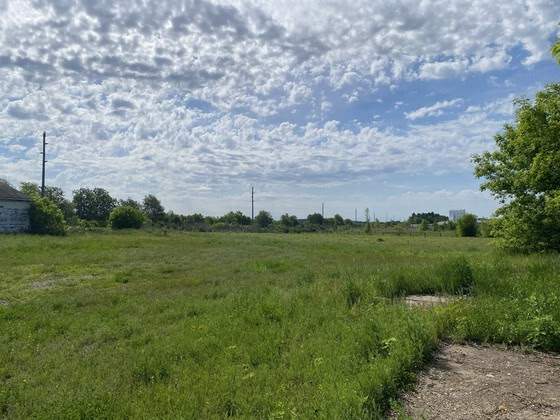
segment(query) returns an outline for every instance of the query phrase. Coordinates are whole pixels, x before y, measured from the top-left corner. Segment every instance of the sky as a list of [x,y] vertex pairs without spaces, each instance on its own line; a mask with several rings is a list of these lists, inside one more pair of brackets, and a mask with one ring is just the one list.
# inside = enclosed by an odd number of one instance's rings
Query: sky
[[384,1],[372,0],[145,0],[141,1],[69,0],[0,0],[0,176],[17,186],[24,181],[41,182],[42,132],[47,131],[46,185],[61,187],[69,199],[78,187],[103,187],[114,197],[140,199],[153,193],[168,210],[183,214],[199,213],[215,216],[238,210],[251,215],[251,187],[255,189],[255,211],[268,210],[276,219],[286,212],[302,218],[324,209],[324,215],[363,220],[365,207],[381,221],[406,219],[411,213],[434,211],[447,216],[449,209],[462,209],[480,216],[490,216],[499,205],[474,177],[471,156],[495,148],[493,136],[514,119],[513,98],[532,96],[547,83],[560,80],[560,69],[548,50],[559,32],[560,4],[557,0],[411,0]]

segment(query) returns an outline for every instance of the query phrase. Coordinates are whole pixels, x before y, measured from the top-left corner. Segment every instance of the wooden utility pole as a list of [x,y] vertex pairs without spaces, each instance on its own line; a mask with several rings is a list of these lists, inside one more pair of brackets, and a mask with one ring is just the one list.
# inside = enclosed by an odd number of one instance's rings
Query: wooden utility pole
[[251,195],[252,211],[252,220],[254,220],[254,189],[252,186],[251,191]]
[[44,198],[45,192],[45,167],[46,159],[45,161],[46,155],[46,143],[47,145],[46,141],[46,131],[44,131],[43,134],[43,147],[42,156],[43,154],[42,161],[42,178],[41,193],[41,197]]

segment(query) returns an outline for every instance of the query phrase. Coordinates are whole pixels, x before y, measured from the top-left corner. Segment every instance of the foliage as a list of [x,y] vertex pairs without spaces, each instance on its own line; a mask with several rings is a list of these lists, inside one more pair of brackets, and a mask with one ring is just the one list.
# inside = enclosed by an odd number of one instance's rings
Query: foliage
[[113,229],[139,229],[143,224],[145,219],[143,214],[139,210],[132,207],[124,206],[114,208],[109,217],[109,226]]
[[255,221],[259,227],[265,228],[270,226],[274,221],[270,213],[264,210],[261,210],[255,218]]
[[344,224],[345,223],[343,217],[339,214],[335,214],[333,217],[333,222],[335,226],[339,226]]
[[446,216],[445,216],[432,212],[425,213],[414,213],[408,218],[407,222],[410,224],[421,224],[422,220],[426,220],[428,224],[433,224],[442,221],[446,221],[450,219]]
[[112,210],[116,207],[117,201],[109,195],[109,194],[105,189],[99,188],[81,188],[74,191],[73,202],[77,216],[82,219],[90,221],[95,221],[101,224],[105,224],[107,221]]
[[477,236],[478,230],[478,226],[477,217],[472,214],[466,214],[460,218],[456,222],[456,227],[458,236],[465,237],[473,237]]
[[61,211],[50,198],[42,198],[36,195],[35,195],[29,209],[30,232],[34,234],[51,235],[56,235],[58,236],[65,235],[67,231],[67,226]]
[[315,225],[323,225],[324,223],[324,217],[319,213],[314,213],[307,216],[307,220],[310,224]]
[[418,227],[419,230],[422,231],[427,231],[428,229],[428,223],[426,219],[422,219]]
[[252,222],[251,217],[245,215],[240,211],[235,212],[231,211],[218,219],[220,222],[231,225],[246,226],[251,225]]
[[165,212],[164,208],[159,200],[155,196],[150,194],[150,195],[145,196],[143,202],[142,206],[142,210],[146,217],[154,223],[162,222],[165,218]]
[[294,215],[289,215],[287,212],[280,217],[280,222],[283,226],[288,227],[294,227],[298,225],[299,223],[298,218]]
[[119,204],[118,205],[122,207],[131,207],[137,210],[142,210],[142,205],[137,201],[129,197],[127,199],[123,200],[119,200]]
[[552,55],[558,62],[560,65],[560,38],[556,38],[555,44],[551,46],[551,51]]
[[481,186],[481,190],[488,190],[503,203],[495,214],[502,219],[496,226],[495,234],[502,236],[505,248],[526,252],[534,252],[560,249],[560,84],[552,83],[536,94],[534,102],[526,98],[519,99],[514,102],[517,107],[516,112],[515,125],[506,124],[502,133],[496,134],[494,138],[498,150],[473,156],[476,177],[485,179]]
[[[61,211],[65,220],[70,220],[74,215],[74,208],[72,202],[68,200],[64,197],[64,193],[62,189],[58,187],[45,186],[45,197],[50,199]],[[41,195],[41,188],[37,183],[31,182],[22,182],[20,185],[20,191],[32,197]]]

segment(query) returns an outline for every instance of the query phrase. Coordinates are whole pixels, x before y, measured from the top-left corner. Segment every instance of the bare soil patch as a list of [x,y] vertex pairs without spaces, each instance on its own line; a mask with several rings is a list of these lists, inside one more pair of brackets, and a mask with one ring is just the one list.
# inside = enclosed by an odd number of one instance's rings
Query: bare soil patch
[[458,298],[456,297],[441,295],[409,295],[404,298],[405,303],[410,307],[429,307],[447,304]]
[[519,350],[505,350],[494,347],[473,345],[462,345],[443,343],[433,362],[420,377],[415,389],[407,393],[403,397],[406,413],[413,418],[444,419],[536,419],[546,418],[560,419],[560,356],[537,352],[526,353]]

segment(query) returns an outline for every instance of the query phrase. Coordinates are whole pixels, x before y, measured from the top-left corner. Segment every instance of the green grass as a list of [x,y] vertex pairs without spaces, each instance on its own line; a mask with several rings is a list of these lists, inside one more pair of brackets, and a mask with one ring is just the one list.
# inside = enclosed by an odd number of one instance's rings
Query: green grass
[[[0,242],[0,416],[10,418],[174,417],[197,418],[246,417],[363,418],[380,417],[429,357],[441,338],[520,344],[551,351],[560,351],[559,256],[512,256],[496,253],[489,240],[477,238],[384,236],[322,234],[298,235],[251,234],[197,234],[129,232],[98,232],[61,238],[3,235]],[[413,293],[469,294],[470,298],[437,310],[408,309],[398,297]]]

